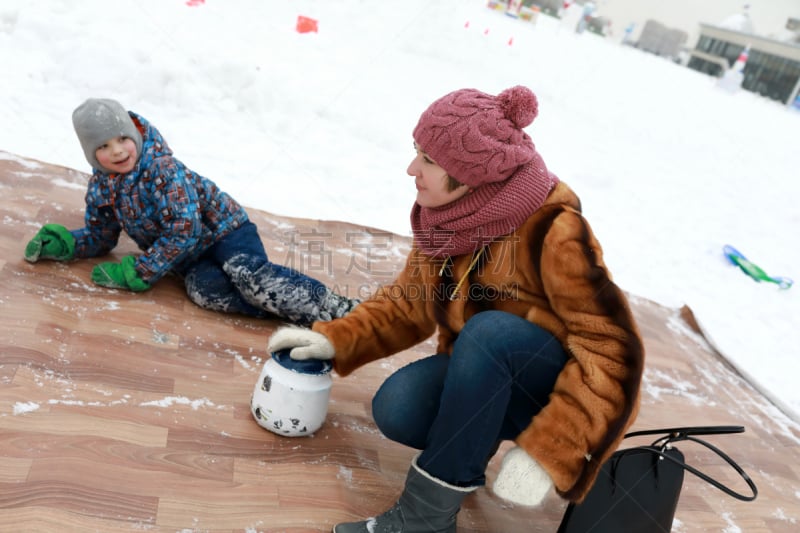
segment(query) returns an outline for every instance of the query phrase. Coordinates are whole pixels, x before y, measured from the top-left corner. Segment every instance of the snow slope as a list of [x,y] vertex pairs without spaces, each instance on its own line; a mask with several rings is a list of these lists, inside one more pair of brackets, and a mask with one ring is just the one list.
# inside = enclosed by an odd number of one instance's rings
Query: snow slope
[[[712,78],[590,34],[580,34],[544,16],[533,26],[488,10],[482,1],[364,0],[269,2],[253,0],[209,1],[192,7],[178,0],[48,1],[5,0],[0,7],[0,101],[0,149],[88,171],[70,122],[71,111],[86,97],[112,97],[151,120],[164,134],[180,159],[216,182],[246,205],[284,215],[349,221],[409,235],[408,215],[415,191],[405,170],[413,154],[411,132],[420,113],[435,97],[464,86],[495,93],[515,84],[529,85],[539,96],[540,116],[528,129],[549,167],[578,192],[617,282],[627,291],[672,307],[690,305],[711,338],[730,360],[787,411],[800,414],[800,388],[795,385],[800,342],[800,288],[785,290],[751,280],[722,257],[722,245],[732,244],[769,273],[800,279],[800,248],[795,244],[800,221],[796,136],[800,113],[748,92],[730,94],[717,88]],[[297,34],[294,21],[300,14],[319,19],[319,33]]]

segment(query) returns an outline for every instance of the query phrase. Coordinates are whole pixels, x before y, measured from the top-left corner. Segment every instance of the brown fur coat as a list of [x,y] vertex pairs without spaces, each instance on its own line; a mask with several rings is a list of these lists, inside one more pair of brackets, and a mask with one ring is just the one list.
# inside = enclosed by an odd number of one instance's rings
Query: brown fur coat
[[[449,353],[460,330],[471,316],[486,309],[501,310],[521,316],[551,332],[562,344],[570,357],[558,378],[549,401],[516,440],[550,475],[559,494],[570,501],[581,501],[593,483],[602,463],[614,452],[637,413],[644,360],[643,344],[624,293],[613,283],[602,259],[602,250],[581,212],[578,198],[565,183],[558,184],[546,201],[517,231],[488,245],[476,266],[468,272],[471,256],[450,257],[445,266],[440,258],[435,260],[413,248],[405,267],[394,282],[379,289],[374,296],[342,319],[314,324],[313,330],[326,335],[335,348],[334,368],[343,377],[363,365],[411,347],[429,337],[438,328],[438,351]],[[454,288],[462,278],[464,282],[451,300]]]

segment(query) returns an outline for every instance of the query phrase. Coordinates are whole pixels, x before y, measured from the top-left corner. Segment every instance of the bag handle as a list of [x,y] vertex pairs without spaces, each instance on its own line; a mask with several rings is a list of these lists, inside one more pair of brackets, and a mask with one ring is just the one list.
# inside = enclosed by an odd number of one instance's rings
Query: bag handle
[[[742,426],[696,426],[694,427],[683,427],[669,428],[650,430],[644,430],[627,433],[624,438],[646,435],[663,434],[665,433],[670,435],[670,439],[675,436],[675,440],[682,440],[689,435],[709,435],[722,434],[743,433],[746,429]],[[684,438],[676,438],[681,436]]]
[[[752,501],[756,499],[758,492],[756,485],[743,469],[729,456],[713,445],[691,435],[706,435],[740,433],[744,432],[744,426],[700,426],[698,427],[685,427],[638,431],[626,434],[625,438],[636,436],[668,433],[663,437],[658,439],[649,447],[643,448],[658,455],[662,459],[667,459],[729,495],[741,501]],[[715,453],[731,466],[744,480],[752,491],[752,495],[746,495],[737,492],[694,467],[665,453],[664,450],[670,447],[671,443],[685,440],[693,441],[709,449]]]

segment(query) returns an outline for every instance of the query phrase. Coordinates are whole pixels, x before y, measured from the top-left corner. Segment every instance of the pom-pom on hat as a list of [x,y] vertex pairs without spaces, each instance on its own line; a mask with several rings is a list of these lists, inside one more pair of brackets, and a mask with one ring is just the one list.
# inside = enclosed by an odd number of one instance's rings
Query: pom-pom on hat
[[522,129],[532,123],[538,112],[538,101],[533,92],[525,86],[515,86],[493,96],[474,89],[463,89],[452,92],[438,99],[423,112],[413,133],[416,143],[425,152],[455,180],[474,188],[487,183],[499,182],[508,178],[518,167],[531,161],[536,157],[536,150],[530,137]]
[[92,167],[107,173],[113,172],[103,167],[98,161],[95,154],[96,150],[110,139],[121,136],[131,138],[137,146],[137,157],[141,155],[142,147],[142,137],[128,113],[120,103],[111,99],[103,99],[89,98],[74,110],[72,115],[73,125],[87,160]]

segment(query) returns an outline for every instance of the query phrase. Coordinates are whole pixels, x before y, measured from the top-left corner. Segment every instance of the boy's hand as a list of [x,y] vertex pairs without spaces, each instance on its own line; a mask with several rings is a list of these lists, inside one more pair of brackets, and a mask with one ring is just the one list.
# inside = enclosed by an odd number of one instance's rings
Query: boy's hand
[[150,289],[150,284],[143,280],[135,269],[135,261],[134,256],[125,256],[120,263],[110,262],[100,263],[93,268],[91,275],[91,279],[95,284],[109,288],[126,289],[136,292],[144,291]]
[[24,254],[25,260],[29,262],[34,263],[41,259],[49,259],[61,261],[66,261],[74,258],[75,243],[75,239],[71,233],[63,226],[58,224],[45,224],[39,231],[34,238],[30,240],[26,246]]

